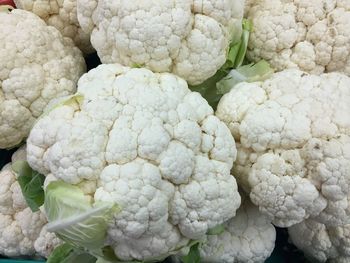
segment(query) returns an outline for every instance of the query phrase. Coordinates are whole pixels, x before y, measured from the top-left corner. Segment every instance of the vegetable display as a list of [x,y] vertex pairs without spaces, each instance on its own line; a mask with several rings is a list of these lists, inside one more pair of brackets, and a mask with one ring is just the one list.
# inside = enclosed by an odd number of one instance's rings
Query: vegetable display
[[36,0],[0,0],[0,260],[44,260],[48,263],[350,263],[350,0]]

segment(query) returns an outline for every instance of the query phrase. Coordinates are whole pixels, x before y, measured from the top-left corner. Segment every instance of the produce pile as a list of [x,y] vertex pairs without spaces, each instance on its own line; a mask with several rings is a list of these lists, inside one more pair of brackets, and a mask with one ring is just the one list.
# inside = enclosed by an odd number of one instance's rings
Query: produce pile
[[268,262],[276,249],[298,251],[294,261],[344,263],[350,261],[350,0],[139,0],[129,1],[83,0],[42,1],[26,0],[0,0],[0,256],[9,258],[46,259],[48,263],[153,263],[259,263]]

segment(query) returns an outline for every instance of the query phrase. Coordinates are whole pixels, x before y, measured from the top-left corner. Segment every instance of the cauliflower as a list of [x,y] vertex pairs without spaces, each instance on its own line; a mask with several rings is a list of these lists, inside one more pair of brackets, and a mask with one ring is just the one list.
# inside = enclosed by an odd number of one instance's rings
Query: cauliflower
[[240,184],[250,196],[253,203],[258,206],[261,211],[273,219],[274,224],[281,227],[287,227],[300,222],[310,217],[314,220],[329,225],[342,225],[350,223],[350,114],[350,78],[340,73],[329,73],[318,76],[291,69],[275,74],[269,79],[263,82],[247,83],[239,84],[221,99],[216,115],[227,124],[236,140],[238,153],[236,162],[233,168],[233,173]]
[[254,3],[258,0],[245,0],[244,15],[244,17],[247,17],[250,9],[256,4]]
[[92,53],[94,50],[91,45],[90,40],[90,35],[82,30],[79,25],[77,17],[77,1],[73,0],[54,1],[52,0],[14,0],[15,3],[18,8],[33,12],[45,21],[48,25],[56,27],[61,33],[64,37],[68,37],[72,39],[76,45],[78,47],[86,54]]
[[37,254],[41,255],[43,257],[48,258],[55,248],[64,243],[53,233],[47,231],[47,225],[44,225],[41,230],[39,236],[35,241],[34,244],[34,248]]
[[29,12],[21,10],[14,10],[11,12],[0,12],[0,24],[5,26],[0,26],[0,37],[1,41],[0,52],[0,149],[13,147],[20,143],[28,135],[31,128],[36,119],[42,114],[44,108],[52,99],[74,93],[76,89],[76,83],[85,70],[85,64],[84,59],[80,51],[74,47],[72,41],[67,38],[63,38],[55,28],[47,26],[42,20],[35,15]]
[[289,235],[293,243],[301,250],[314,262],[342,263],[346,263],[350,262],[350,225],[346,225],[337,227],[330,227],[310,219],[309,219],[293,226],[288,229]]
[[241,35],[241,26],[244,8],[244,0],[213,0],[201,1],[186,0],[140,1],[78,0],[78,19],[82,29],[91,34],[91,42],[103,63],[119,63],[131,67],[139,65],[156,72],[171,72],[185,79],[190,85],[197,85],[214,75],[221,66],[225,63],[230,43],[238,41]]
[[[10,165],[6,165],[0,173],[0,255],[11,257],[30,256],[40,256],[47,257],[60,242],[54,234],[50,233],[49,235],[43,232],[43,228],[47,223],[45,215],[40,211],[33,213],[27,205],[16,177]],[[25,160],[25,148],[21,147],[12,157],[12,161]]]
[[263,59],[267,60],[272,66],[278,70],[282,70],[288,68],[297,68],[306,72],[317,74],[325,72],[341,72],[350,76],[350,2],[345,0],[254,0],[249,2],[250,7],[247,18],[253,20],[254,30],[251,34],[247,54],[249,59],[256,61]]
[[[96,203],[106,202],[118,204],[121,208],[121,212],[115,213],[108,230],[107,243],[113,247],[117,257],[122,260],[148,260],[165,256],[189,244],[190,240],[202,238],[208,230],[232,218],[240,204],[240,197],[234,177],[230,175],[230,170],[236,157],[235,143],[228,128],[213,115],[213,110],[199,94],[189,90],[184,80],[169,73],[156,74],[146,69],[133,69],[116,64],[105,64],[93,69],[79,80],[77,94],[58,106],[37,122],[33,128],[27,141],[28,162],[32,168],[50,177],[82,188],[85,194],[90,193]],[[66,198],[58,193],[58,197]]]
[[252,205],[249,199],[245,199],[234,218],[224,223],[225,231],[218,235],[208,235],[206,240],[202,246],[200,251],[201,257],[201,262],[214,263],[233,263],[237,262],[246,263],[263,263],[271,254],[275,245],[276,232],[274,227],[268,219],[267,217],[260,213],[256,207]]

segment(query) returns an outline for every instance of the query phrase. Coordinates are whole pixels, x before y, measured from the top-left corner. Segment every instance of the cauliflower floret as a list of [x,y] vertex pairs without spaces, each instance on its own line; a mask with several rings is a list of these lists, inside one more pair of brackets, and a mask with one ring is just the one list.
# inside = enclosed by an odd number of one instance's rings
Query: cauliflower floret
[[61,1],[45,0],[13,0],[18,8],[23,9],[34,13],[44,20],[48,25],[56,27],[61,33],[65,37],[72,38],[76,46],[80,48],[83,53],[88,54],[93,52],[94,50],[91,45],[90,40],[90,35],[82,30],[79,25],[77,17],[77,0],[65,0]]
[[207,239],[201,247],[201,262],[214,263],[237,263],[241,262],[248,263],[263,263],[271,254],[275,245],[276,232],[274,227],[265,215],[261,214],[257,208],[246,198],[237,212],[236,216],[230,220],[224,223],[225,231],[218,235],[211,235],[207,236]]
[[35,251],[40,255],[46,258],[48,258],[54,249],[63,243],[55,234],[47,231],[46,225],[44,225],[41,230],[38,238],[35,240],[34,245]]
[[230,175],[230,170],[236,157],[235,143],[227,127],[213,115],[213,110],[200,95],[189,90],[185,81],[170,73],[156,74],[146,69],[133,69],[116,64],[106,64],[90,71],[80,79],[76,96],[61,104],[38,121],[32,130],[27,142],[28,163],[36,170],[49,176],[51,180],[61,180],[82,187],[85,194],[93,193],[95,202],[115,202],[123,209],[114,217],[108,232],[108,243],[113,247],[118,258],[125,260],[146,260],[166,255],[188,244],[190,240],[202,238],[209,229],[233,217],[240,204],[240,198],[234,177]]
[[237,142],[238,155],[233,171],[240,184],[250,196],[254,204],[258,206],[260,210],[272,218],[275,225],[283,227],[287,227],[300,222],[310,217],[319,222],[329,225],[342,225],[350,223],[350,203],[348,199],[350,192],[350,114],[350,78],[342,74],[336,73],[330,73],[319,76],[307,74],[297,70],[287,70],[275,74],[268,80],[261,82],[239,84],[221,99],[216,115],[228,125]]
[[262,59],[267,60],[272,66],[278,70],[282,70],[288,68],[296,68],[310,73],[319,74],[325,72],[342,72],[350,77],[350,5],[348,1],[340,0],[253,0],[249,2],[249,11],[247,17],[253,21],[254,29],[251,34],[247,52],[248,58],[256,62]]
[[74,93],[76,89],[76,83],[85,70],[85,64],[84,59],[80,51],[75,47],[69,38],[63,38],[59,32],[54,28],[46,25],[42,20],[35,15],[29,12],[21,10],[14,10],[10,13],[4,12],[0,12],[0,37],[1,41],[0,52],[0,148],[7,148],[15,146],[21,142],[28,134],[34,122],[42,113],[44,108],[52,99]]
[[227,53],[231,40],[235,41],[239,39],[241,34],[241,26],[244,8],[244,0],[238,0],[153,0],[145,1],[141,0],[127,1],[89,0],[78,0],[78,18],[82,29],[91,34],[91,42],[103,63],[119,63],[130,67],[140,65],[156,72],[171,72],[183,78],[192,85],[200,84],[213,75],[225,63]]
[[289,228],[288,230],[291,240],[298,248],[304,252],[306,256],[312,260],[312,262],[346,263],[350,261],[350,225],[346,225],[337,227],[330,227],[310,219],[308,219]]
[[[34,212],[28,207],[24,198],[17,180],[17,176],[12,170],[10,165],[6,165],[0,172],[0,255],[11,257],[30,256],[40,256],[47,257],[53,249],[55,247],[60,243],[53,233],[46,234],[42,229],[47,223],[47,219],[43,212],[40,211]],[[19,160],[25,160],[26,156],[25,155],[26,152],[25,147],[21,147],[12,157],[12,162]],[[34,244],[38,243],[36,248]]]

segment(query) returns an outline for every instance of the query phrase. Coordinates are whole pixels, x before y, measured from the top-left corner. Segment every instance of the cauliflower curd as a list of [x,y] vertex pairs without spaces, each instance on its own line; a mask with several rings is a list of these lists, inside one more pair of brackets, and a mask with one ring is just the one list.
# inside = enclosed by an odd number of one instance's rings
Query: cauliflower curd
[[200,249],[201,257],[201,262],[208,263],[262,263],[270,256],[275,246],[276,232],[274,227],[269,219],[264,215],[259,212],[258,208],[251,203],[247,197],[242,202],[242,206],[238,209],[235,217],[224,223],[224,232],[217,235],[208,235]]
[[90,40],[90,35],[86,33],[80,28],[77,17],[77,1],[75,0],[53,1],[55,0],[14,0],[15,3],[18,8],[33,12],[45,21],[48,25],[56,27],[64,37],[72,38],[76,46],[80,48],[83,53],[88,54],[93,52],[94,50],[91,45]]
[[261,59],[264,59],[270,63],[272,67],[281,70],[288,68],[296,68],[310,73],[319,74],[325,72],[342,72],[350,77],[350,1],[346,0],[248,0],[247,5],[247,18],[252,20],[254,28],[250,38],[247,54],[249,59],[257,62]]
[[[20,186],[17,180],[17,175],[11,168],[11,164],[7,164],[0,172],[0,254],[3,256],[13,257],[26,256],[41,256],[46,257],[62,242],[54,235],[56,234],[46,232],[45,227],[47,223],[46,217],[41,211],[33,212],[31,210],[28,206],[22,194]],[[12,162],[26,159],[25,148],[21,147],[12,157]]]
[[216,115],[227,124],[236,140],[238,153],[237,159],[232,171],[242,187],[248,192],[253,203],[258,206],[261,211],[269,216],[277,226],[287,227],[309,218],[328,225],[342,225],[350,223],[350,92],[350,78],[340,73],[329,73],[318,76],[309,74],[296,70],[286,70],[275,74],[269,79],[263,82],[239,84],[221,99]]
[[19,144],[22,140],[26,138],[34,122],[42,113],[44,109],[51,100],[60,97],[72,94],[76,91],[76,83],[85,70],[86,66],[81,52],[74,45],[70,38],[63,38],[57,29],[46,25],[40,18],[29,12],[21,10],[13,10],[10,12],[0,12],[0,37],[1,41],[0,52],[0,149],[13,147]]
[[82,29],[91,34],[91,42],[103,63],[119,63],[130,67],[137,65],[144,67],[156,72],[171,72],[183,78],[191,85],[197,85],[214,75],[221,66],[225,63],[230,43],[239,40],[241,35],[244,0],[150,0],[146,1],[140,0],[129,1],[87,0],[78,0],[78,19]]
[[78,83],[78,93],[66,101],[62,102],[39,120],[33,128],[27,142],[28,163],[38,172],[68,183],[80,186],[85,193],[93,196],[95,201],[117,203],[122,211],[114,215],[113,223],[109,226],[107,242],[114,248],[116,256],[123,260],[148,260],[168,255],[189,244],[190,240],[203,238],[208,230],[232,218],[240,204],[240,197],[234,177],[230,175],[230,170],[236,157],[235,143],[228,128],[217,117],[213,116],[213,110],[199,94],[189,90],[185,81],[175,75],[167,73],[157,74],[145,69],[133,69],[116,64],[99,66],[83,76]]
[[308,219],[289,228],[288,232],[292,242],[309,258],[314,262],[343,263],[348,263],[350,260],[350,225],[334,227],[327,226],[310,219]]

